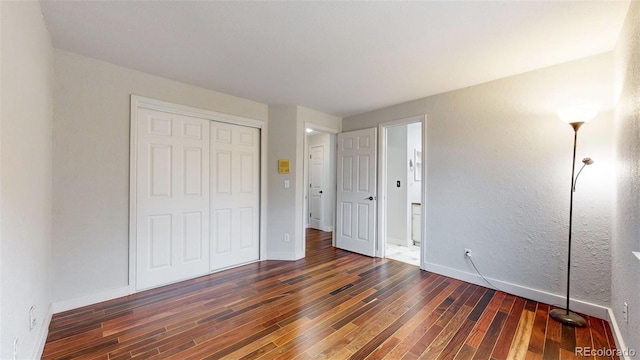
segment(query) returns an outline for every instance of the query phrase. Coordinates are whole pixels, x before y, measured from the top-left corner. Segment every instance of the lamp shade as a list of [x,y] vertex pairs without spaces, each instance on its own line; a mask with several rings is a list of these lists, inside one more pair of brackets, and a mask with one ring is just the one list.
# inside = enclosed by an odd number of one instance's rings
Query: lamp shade
[[586,104],[582,105],[564,108],[559,110],[558,113],[559,118],[564,122],[569,123],[584,123],[589,121],[595,117],[598,112],[599,108],[596,104]]

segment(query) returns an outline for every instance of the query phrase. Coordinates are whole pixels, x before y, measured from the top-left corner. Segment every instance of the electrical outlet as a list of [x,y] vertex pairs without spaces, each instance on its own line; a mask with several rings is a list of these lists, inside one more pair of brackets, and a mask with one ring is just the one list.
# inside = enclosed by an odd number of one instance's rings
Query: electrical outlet
[[30,308],[29,312],[30,322],[30,330],[31,330],[36,326],[37,322],[36,312],[35,305],[34,305]]
[[624,302],[623,305],[622,314],[623,312],[623,320],[626,324],[627,323],[629,322],[628,315],[628,306],[627,302]]
[[285,242],[289,242],[290,241],[290,237],[288,233],[285,233],[284,236],[284,238],[283,238]]
[[471,250],[470,249],[466,249],[465,247],[464,254],[465,258],[470,258],[472,257],[471,252]]

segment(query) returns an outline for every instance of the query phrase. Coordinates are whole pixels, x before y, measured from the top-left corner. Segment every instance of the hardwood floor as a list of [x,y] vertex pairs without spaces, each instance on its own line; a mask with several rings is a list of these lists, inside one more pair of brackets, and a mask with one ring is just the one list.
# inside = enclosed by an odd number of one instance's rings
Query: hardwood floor
[[295,262],[264,261],[94,305],[54,315],[44,352],[43,359],[161,359],[307,359],[318,358],[347,359],[573,359],[575,347],[589,347],[593,349],[616,349],[608,322],[588,317],[590,327],[582,329],[570,328],[548,318],[550,306],[420,270],[414,266],[391,260],[364,257],[331,247],[331,233],[308,231],[306,258]]

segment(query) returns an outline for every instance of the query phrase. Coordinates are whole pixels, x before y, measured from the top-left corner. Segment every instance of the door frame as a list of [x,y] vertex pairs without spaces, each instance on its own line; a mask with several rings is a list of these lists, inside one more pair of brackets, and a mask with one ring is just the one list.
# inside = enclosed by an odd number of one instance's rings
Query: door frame
[[[319,132],[326,133],[333,137],[337,137],[337,135],[341,130],[305,121],[302,128],[303,163],[303,190],[301,208],[304,213],[305,211],[305,201],[308,205],[308,189],[309,175],[308,142],[306,129],[309,128]],[[304,258],[306,249],[306,217],[308,217],[308,213],[305,213],[302,218],[302,252]],[[334,188],[333,194],[334,206],[333,217],[332,246],[335,246],[336,230],[336,213],[335,209],[336,203],[336,192]],[[331,160],[330,166],[336,167],[335,150],[334,152],[334,157],[328,160]]]
[[259,216],[259,261],[266,259],[266,220],[267,198],[266,193],[267,175],[265,170],[267,162],[267,149],[266,145],[267,131],[264,121],[187,106],[131,94],[130,109],[130,150],[129,209],[129,294],[138,292],[136,283],[137,255],[136,251],[137,239],[137,206],[136,202],[137,186],[137,110],[141,108],[188,116],[213,121],[256,128],[260,130],[260,162],[259,189],[260,193]]
[[386,178],[387,166],[386,162],[387,150],[387,128],[395,126],[421,122],[422,126],[422,140],[421,149],[423,156],[421,191],[421,218],[420,269],[426,269],[427,209],[427,118],[425,114],[406,118],[384,122],[378,124],[378,142],[379,146],[378,169],[378,235],[376,243],[376,257],[384,258],[386,242],[384,241],[386,232],[387,224],[386,204],[387,200],[387,183]]

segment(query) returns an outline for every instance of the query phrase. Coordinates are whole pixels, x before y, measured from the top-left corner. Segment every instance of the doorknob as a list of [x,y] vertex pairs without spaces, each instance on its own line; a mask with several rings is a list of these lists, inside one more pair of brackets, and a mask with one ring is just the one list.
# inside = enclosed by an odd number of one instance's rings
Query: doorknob
[[365,198],[365,200],[370,200],[371,201],[375,199],[373,196],[369,196],[368,198]]
[[324,191],[320,190],[319,193],[322,194],[323,192]]

